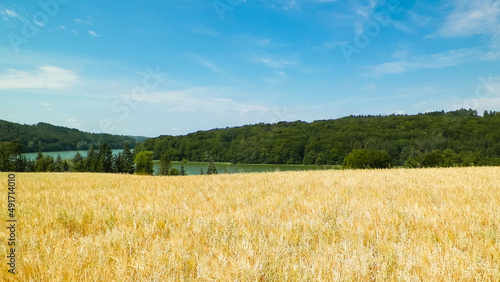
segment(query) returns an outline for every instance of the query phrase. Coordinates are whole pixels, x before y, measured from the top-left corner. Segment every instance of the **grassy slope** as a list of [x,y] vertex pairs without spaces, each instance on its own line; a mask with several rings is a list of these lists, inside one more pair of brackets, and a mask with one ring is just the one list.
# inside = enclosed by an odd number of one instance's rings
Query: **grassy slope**
[[[91,174],[18,174],[18,216],[21,224],[17,234],[20,245],[17,251],[20,280],[112,280],[157,281],[195,279],[242,280],[270,279],[275,280],[318,280],[389,279],[456,280],[461,279],[500,280],[500,168],[461,168],[453,169],[281,172],[208,176],[161,177]],[[8,277],[5,254],[0,257],[0,281]],[[7,230],[1,233],[0,253],[6,254]],[[6,184],[7,174],[0,173],[1,182]]]

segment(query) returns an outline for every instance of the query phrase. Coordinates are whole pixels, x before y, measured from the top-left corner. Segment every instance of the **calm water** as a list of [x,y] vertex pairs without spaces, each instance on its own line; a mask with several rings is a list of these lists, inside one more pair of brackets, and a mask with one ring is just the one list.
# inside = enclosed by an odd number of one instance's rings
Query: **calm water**
[[[52,156],[55,160],[59,154],[63,160],[68,159],[72,159],[78,152],[84,157],[88,156],[87,155],[87,150],[83,151],[70,151],[50,152],[44,152],[43,155],[45,155]],[[38,153],[24,153],[23,155],[27,157],[30,160],[35,160],[37,156]],[[118,153],[124,151],[121,149],[115,149],[113,150],[112,151],[113,155],[117,155]]]
[[[265,172],[282,171],[311,170],[315,170],[334,169],[338,167],[331,165],[287,165],[257,164],[239,164],[235,165],[228,163],[215,163],[217,169],[219,174],[228,173],[228,174],[237,173]],[[188,175],[199,175],[202,168],[205,174],[209,163],[205,162],[189,162],[185,163],[179,162],[171,162],[173,168],[180,170],[182,163],[184,166],[185,170]],[[71,151],[47,152],[42,154],[51,156],[55,159],[59,154],[62,159],[71,159],[79,152],[83,157],[87,157],[87,150],[83,151]],[[30,160],[35,160],[38,153],[25,153],[24,155]],[[155,160],[154,167],[155,175],[159,169],[159,162]],[[114,156],[116,155],[124,150],[121,149],[112,150]]]

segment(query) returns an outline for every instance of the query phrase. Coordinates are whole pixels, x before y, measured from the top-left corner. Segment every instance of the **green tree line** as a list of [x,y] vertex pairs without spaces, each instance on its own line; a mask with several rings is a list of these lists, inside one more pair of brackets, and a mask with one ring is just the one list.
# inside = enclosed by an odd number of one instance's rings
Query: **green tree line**
[[[93,145],[90,146],[85,157],[78,152],[72,159],[62,160],[59,154],[57,158],[47,155],[39,151],[35,160],[30,160],[22,155],[23,149],[19,141],[16,140],[12,142],[0,142],[0,171],[19,172],[83,172],[106,173],[118,173],[148,175],[154,174],[152,157],[153,153],[148,151],[141,151],[136,154],[133,153],[128,143],[124,144],[123,151],[113,156],[110,146],[104,141],[98,149],[94,149]],[[187,175],[183,164],[180,169],[172,168],[169,156],[165,153],[160,162],[160,169],[157,175]],[[213,159],[212,159],[208,166],[206,174],[218,174]]]
[[24,125],[0,120],[0,142],[10,142],[14,140],[18,140],[25,153],[43,151],[41,152],[62,151],[87,150],[92,146],[97,147],[105,140],[112,149],[118,149],[123,147],[127,141],[132,149],[141,141],[145,141],[146,137],[139,137],[123,136],[107,134],[96,134],[83,132],[78,130],[44,123],[39,123],[35,125]]
[[57,158],[48,155],[44,155],[40,150],[35,160],[30,160],[23,156],[23,148],[19,141],[16,140],[11,142],[0,142],[0,171],[25,172],[90,172],[113,173],[128,173],[133,174],[135,170],[134,156],[128,143],[124,144],[123,151],[118,154],[113,156],[111,148],[105,141],[97,150],[91,145],[85,158],[79,152],[71,159],[63,161],[59,154]]
[[[135,148],[135,151],[152,151],[152,159],[159,160],[166,152],[172,160],[179,161],[185,158],[191,161],[206,161],[209,156],[217,162],[268,164],[290,164],[345,165],[346,157],[355,150],[383,151],[389,155],[389,166],[425,167],[433,166],[437,163],[441,166],[482,165],[500,165],[500,112],[484,112],[483,116],[478,115],[477,110],[463,110],[448,112],[436,112],[414,115],[364,116],[351,116],[333,120],[322,120],[309,123],[300,121],[250,125],[239,127],[201,131],[183,136],[162,136],[146,140]],[[437,162],[432,159],[434,155],[440,155]]]

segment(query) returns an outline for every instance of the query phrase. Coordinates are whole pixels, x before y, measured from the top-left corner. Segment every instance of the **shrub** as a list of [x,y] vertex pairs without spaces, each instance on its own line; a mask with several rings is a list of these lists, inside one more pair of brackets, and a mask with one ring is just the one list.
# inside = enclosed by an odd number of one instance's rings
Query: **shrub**
[[381,168],[390,168],[391,164],[391,158],[388,152],[384,150],[356,149],[347,156],[344,160],[343,167],[345,168],[358,169]]

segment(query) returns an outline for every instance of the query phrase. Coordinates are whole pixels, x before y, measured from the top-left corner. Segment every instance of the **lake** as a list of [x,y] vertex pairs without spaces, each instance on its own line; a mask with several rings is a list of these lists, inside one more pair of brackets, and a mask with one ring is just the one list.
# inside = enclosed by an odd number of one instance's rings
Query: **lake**
[[[63,160],[68,159],[72,159],[78,152],[84,157],[88,156],[87,155],[87,150],[82,150],[78,151],[68,151],[48,152],[43,152],[43,155],[51,156],[55,159],[60,155]],[[38,154],[37,152],[35,153],[27,153],[21,154],[26,157],[30,160],[35,160]],[[121,149],[115,149],[113,150],[112,151],[113,155],[116,155],[124,150]]]
[[[265,172],[282,171],[293,171],[316,170],[337,169],[341,166],[327,165],[287,165],[265,164],[242,164],[220,163],[215,162],[215,165],[217,169],[219,174],[228,173],[228,174],[239,173]],[[179,162],[171,162],[172,167],[180,170],[182,164],[184,166],[185,170],[188,175],[200,175],[200,169],[203,169],[204,174],[206,173],[209,162],[189,162],[185,163]],[[159,169],[159,162],[155,160],[154,166],[154,170],[156,174]]]
[[[220,163],[216,162],[215,165],[219,174],[228,173],[228,174],[239,173],[265,172],[282,171],[293,171],[314,170],[337,169],[341,166],[327,165],[286,165],[264,164],[242,164]],[[171,163],[173,168],[180,170],[181,165],[184,165],[185,170],[188,175],[199,175],[202,168],[205,174],[209,163],[207,162],[189,162],[185,163],[173,161]],[[80,150],[82,151],[71,151],[49,152],[42,153],[45,155],[52,156],[55,160],[59,154],[62,159],[71,159],[79,152],[83,157],[87,157],[87,151]],[[30,160],[35,160],[38,153],[24,153],[23,155],[27,157]],[[159,161],[154,161],[154,169],[156,175],[159,169]],[[112,150],[114,156],[123,151],[122,149],[116,149]]]

